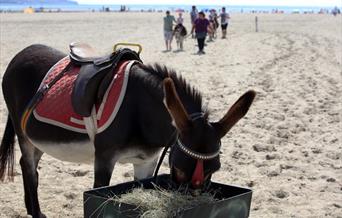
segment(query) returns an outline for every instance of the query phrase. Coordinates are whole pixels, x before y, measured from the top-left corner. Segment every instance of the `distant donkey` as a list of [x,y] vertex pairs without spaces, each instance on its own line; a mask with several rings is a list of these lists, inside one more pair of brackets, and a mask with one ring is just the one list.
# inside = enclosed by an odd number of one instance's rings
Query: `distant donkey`
[[183,46],[185,38],[186,38],[187,32],[186,27],[181,24],[177,24],[174,29],[174,34],[176,39],[177,45],[177,47],[179,51],[183,51],[184,47]]

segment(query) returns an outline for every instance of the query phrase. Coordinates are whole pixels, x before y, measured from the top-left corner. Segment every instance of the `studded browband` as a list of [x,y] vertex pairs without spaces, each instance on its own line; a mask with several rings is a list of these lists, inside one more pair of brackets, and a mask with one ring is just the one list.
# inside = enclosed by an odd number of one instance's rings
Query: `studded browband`
[[218,156],[220,152],[221,143],[219,146],[219,148],[216,152],[207,154],[200,153],[193,151],[185,146],[180,140],[179,138],[176,143],[176,144],[180,149],[182,151],[189,156],[195,159],[202,160],[209,160],[214,158]]
[[[214,158],[218,156],[220,152],[221,144],[219,144],[219,147],[217,151],[216,152],[207,154],[199,153],[188,148],[183,144],[179,138],[178,138],[175,144],[176,145],[180,148],[181,152],[182,151],[189,156],[195,159],[202,160],[209,160]],[[203,117],[204,113],[202,112],[198,112],[200,113],[196,113],[190,114],[190,118],[194,121],[198,119]]]

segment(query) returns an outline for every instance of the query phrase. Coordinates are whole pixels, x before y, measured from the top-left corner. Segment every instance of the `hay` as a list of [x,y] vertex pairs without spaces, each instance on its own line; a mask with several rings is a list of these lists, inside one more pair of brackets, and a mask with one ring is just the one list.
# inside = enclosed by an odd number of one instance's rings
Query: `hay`
[[157,189],[150,189],[136,188],[125,194],[118,196],[114,196],[113,200],[120,203],[124,203],[133,205],[137,206],[137,209],[141,211],[140,218],[170,218],[175,216],[178,211],[187,209],[206,203],[215,202],[214,194],[206,193],[199,194],[195,196],[186,191],[172,191],[163,189],[159,187],[154,187]]

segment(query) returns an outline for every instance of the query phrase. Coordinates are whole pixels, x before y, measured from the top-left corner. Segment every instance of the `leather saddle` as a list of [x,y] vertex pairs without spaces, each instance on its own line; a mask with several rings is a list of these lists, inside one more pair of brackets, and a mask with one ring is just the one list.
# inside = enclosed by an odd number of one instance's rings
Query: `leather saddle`
[[92,109],[94,105],[101,102],[105,93],[113,78],[114,70],[120,61],[136,60],[142,62],[138,53],[130,49],[126,48],[119,49],[108,55],[103,56],[99,56],[97,52],[89,45],[84,43],[70,43],[70,57],[71,63],[80,67],[80,71],[76,80],[74,86],[71,96],[72,105],[75,112],[84,117],[90,117]]

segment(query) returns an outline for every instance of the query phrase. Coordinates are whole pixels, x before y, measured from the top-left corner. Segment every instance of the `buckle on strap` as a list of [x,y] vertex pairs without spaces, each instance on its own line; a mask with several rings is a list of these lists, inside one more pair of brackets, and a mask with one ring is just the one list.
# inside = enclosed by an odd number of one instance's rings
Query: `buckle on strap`
[[193,113],[189,115],[192,121],[194,121],[203,117],[204,115],[204,113],[202,112],[195,112],[197,113]]

